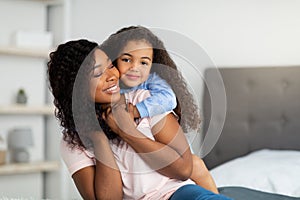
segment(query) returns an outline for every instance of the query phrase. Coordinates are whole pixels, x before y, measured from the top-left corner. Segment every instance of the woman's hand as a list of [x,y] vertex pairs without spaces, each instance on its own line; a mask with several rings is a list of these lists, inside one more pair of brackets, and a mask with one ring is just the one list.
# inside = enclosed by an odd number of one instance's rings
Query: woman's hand
[[111,107],[113,108],[108,108],[105,113],[103,113],[102,117],[113,131],[121,137],[125,134],[132,134],[135,129],[136,129],[136,125],[134,121],[134,109],[132,104],[122,104],[118,104]]

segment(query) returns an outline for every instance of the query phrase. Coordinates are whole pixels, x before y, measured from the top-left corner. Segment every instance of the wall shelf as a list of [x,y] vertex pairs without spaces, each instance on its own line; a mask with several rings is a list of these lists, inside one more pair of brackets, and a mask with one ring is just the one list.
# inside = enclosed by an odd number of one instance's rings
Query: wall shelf
[[22,56],[31,57],[47,59],[49,58],[49,53],[52,51],[48,49],[43,49],[35,48],[37,49],[31,48],[24,48],[9,46],[0,46],[0,54],[9,55],[13,55]]
[[0,114],[5,115],[54,115],[54,107],[50,105],[37,106],[25,105],[6,105],[4,106],[0,106]]
[[34,173],[43,172],[56,171],[60,169],[60,165],[59,161],[41,161],[39,162],[19,163],[15,163],[0,165],[0,175],[12,175],[17,174]]
[[[27,0],[29,3],[30,1],[38,3],[42,3],[46,5],[52,6],[53,5],[62,5],[64,3],[63,0]],[[23,1],[24,3],[24,0],[20,0],[18,1]],[[12,1],[10,0],[5,0],[8,1]]]
[[55,5],[62,5],[63,3],[63,1],[59,0],[32,0],[30,1],[40,2],[50,6]]

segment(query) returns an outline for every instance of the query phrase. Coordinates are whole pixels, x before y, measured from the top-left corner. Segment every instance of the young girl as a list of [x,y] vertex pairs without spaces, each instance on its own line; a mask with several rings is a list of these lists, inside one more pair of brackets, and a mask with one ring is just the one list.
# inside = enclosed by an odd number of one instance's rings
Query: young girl
[[[136,126],[130,115],[125,109],[125,104],[118,104],[120,97],[118,82],[119,73],[105,53],[98,48],[96,43],[83,40],[78,40],[59,45],[56,51],[51,53],[48,65],[48,75],[56,109],[56,116],[60,120],[64,135],[61,145],[61,154],[83,199],[168,199],[173,200],[182,199],[183,195],[185,200],[220,199],[229,200],[224,196],[215,194],[196,185],[192,181],[187,179],[190,175],[192,168],[191,153],[183,133],[175,117],[171,111],[158,116],[146,118]],[[126,94],[130,102],[141,101],[150,95],[145,89]],[[111,132],[102,131],[106,124],[103,118],[110,123],[117,136],[115,139]],[[93,107],[95,112],[78,113],[76,109],[83,111],[85,107]],[[101,124],[101,128],[91,123],[95,120]],[[91,142],[92,148],[84,142],[87,138]],[[78,99],[82,100],[79,107],[76,106]],[[157,134],[153,136],[151,130],[157,130]],[[76,118],[82,120],[77,122]],[[108,136],[114,138],[109,140]]]
[[[121,93],[142,89],[146,89],[150,91],[151,96],[133,106],[133,111],[135,118],[144,117],[150,117],[173,110],[176,106],[176,97],[172,89],[173,88],[179,100],[179,104],[175,110],[176,114],[180,117],[182,111],[184,117],[178,119],[185,132],[186,131],[198,129],[200,123],[200,119],[197,107],[192,96],[187,89],[186,85],[177,69],[177,67],[169,55],[164,46],[163,42],[148,29],[141,26],[132,26],[121,29],[109,37],[102,45],[102,47],[114,61],[114,65],[116,65],[120,73],[121,87]],[[218,194],[218,191],[212,177],[209,172],[204,163],[199,157],[193,155],[194,166],[191,178],[199,185]],[[168,81],[172,87],[164,80],[157,75],[157,72]]]

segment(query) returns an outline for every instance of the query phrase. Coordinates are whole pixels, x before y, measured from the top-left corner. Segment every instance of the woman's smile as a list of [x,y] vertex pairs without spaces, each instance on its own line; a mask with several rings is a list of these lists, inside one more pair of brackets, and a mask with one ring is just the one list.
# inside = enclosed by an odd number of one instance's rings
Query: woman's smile
[[109,88],[102,90],[105,92],[111,94],[118,93],[120,90],[120,88],[118,84],[115,84],[108,87]]

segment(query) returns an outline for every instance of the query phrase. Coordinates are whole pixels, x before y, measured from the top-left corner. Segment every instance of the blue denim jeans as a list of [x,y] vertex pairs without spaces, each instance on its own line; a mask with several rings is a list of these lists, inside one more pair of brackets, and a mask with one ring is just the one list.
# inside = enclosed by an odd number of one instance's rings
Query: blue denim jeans
[[224,195],[216,194],[201,187],[197,185],[192,184],[188,184],[188,185],[183,186],[176,190],[173,194],[169,199],[170,200],[232,200],[232,199],[225,196]]

